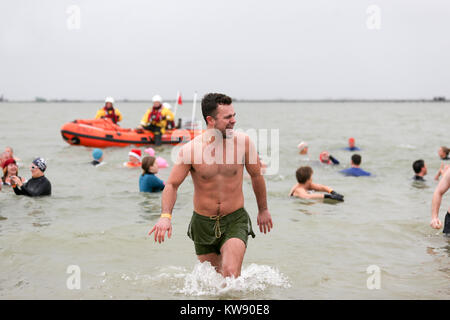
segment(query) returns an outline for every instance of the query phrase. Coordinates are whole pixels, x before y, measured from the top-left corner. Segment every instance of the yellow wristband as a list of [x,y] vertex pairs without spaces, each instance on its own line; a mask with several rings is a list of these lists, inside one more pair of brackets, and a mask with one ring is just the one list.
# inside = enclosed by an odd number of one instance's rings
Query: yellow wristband
[[163,218],[169,218],[171,221],[172,217],[172,214],[168,213],[162,213],[160,217]]

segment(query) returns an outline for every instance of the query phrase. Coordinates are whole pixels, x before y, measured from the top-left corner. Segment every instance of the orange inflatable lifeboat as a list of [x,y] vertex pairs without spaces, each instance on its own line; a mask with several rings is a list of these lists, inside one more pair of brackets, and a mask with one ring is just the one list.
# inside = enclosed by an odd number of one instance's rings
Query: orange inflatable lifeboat
[[[77,120],[64,124],[61,128],[61,133],[63,140],[72,145],[78,145],[101,148],[110,147],[124,147],[129,145],[144,146],[154,144],[154,136],[153,132],[146,130],[123,128],[118,125],[113,123],[110,119],[93,119],[91,120]],[[175,129],[171,130],[166,130],[162,137],[162,144],[173,144],[184,143],[190,141],[196,136],[202,133],[202,130]]]

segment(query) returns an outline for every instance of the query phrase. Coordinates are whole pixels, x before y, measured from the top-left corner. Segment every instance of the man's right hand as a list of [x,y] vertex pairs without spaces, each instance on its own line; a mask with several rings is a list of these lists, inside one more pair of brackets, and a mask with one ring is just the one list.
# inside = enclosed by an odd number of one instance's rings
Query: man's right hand
[[439,218],[435,217],[437,218],[432,218],[430,225],[432,228],[436,229],[440,229],[442,227],[442,223],[439,219]]
[[333,191],[331,194],[327,193],[324,194],[324,198],[327,199],[331,199],[339,201],[344,201],[344,196],[337,193]]
[[169,218],[160,218],[156,225],[152,228],[148,235],[150,236],[153,232],[155,232],[154,236],[155,242],[157,241],[160,243],[164,242],[165,233],[167,232],[168,234],[168,238],[171,238],[172,232],[172,227],[171,222]]

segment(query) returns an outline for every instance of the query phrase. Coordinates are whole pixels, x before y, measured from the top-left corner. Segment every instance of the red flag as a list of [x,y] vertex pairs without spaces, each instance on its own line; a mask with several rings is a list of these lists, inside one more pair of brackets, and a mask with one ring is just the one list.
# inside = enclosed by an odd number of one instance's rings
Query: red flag
[[182,100],[181,93],[178,93],[178,97],[177,102],[178,105],[182,105]]

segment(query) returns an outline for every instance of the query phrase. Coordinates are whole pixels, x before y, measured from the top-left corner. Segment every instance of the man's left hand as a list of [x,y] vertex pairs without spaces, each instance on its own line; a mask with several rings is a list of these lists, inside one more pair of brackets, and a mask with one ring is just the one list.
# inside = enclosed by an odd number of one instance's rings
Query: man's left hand
[[259,227],[260,231],[260,232],[264,232],[264,234],[271,231],[269,230],[273,228],[272,218],[267,208],[258,213],[257,219],[257,223]]

